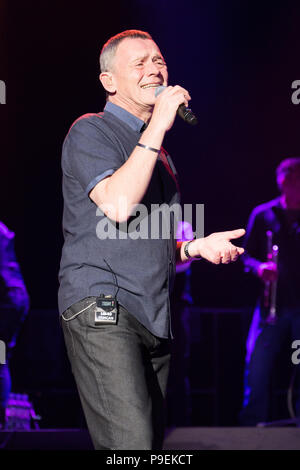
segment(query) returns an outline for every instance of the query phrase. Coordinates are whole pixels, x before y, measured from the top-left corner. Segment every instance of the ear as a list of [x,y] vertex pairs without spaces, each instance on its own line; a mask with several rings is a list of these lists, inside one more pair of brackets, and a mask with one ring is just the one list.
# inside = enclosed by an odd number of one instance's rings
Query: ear
[[116,89],[116,86],[115,86],[113,74],[110,72],[104,72],[99,74],[99,80],[101,81],[102,85],[107,92],[111,93],[115,93]]

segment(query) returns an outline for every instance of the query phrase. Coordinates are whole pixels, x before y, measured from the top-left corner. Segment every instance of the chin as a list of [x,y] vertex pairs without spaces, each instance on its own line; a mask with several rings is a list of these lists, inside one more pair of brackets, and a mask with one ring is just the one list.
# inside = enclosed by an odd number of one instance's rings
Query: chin
[[144,99],[143,106],[146,108],[150,108],[152,109],[154,107],[155,103],[155,99],[151,100],[149,100],[145,101]]

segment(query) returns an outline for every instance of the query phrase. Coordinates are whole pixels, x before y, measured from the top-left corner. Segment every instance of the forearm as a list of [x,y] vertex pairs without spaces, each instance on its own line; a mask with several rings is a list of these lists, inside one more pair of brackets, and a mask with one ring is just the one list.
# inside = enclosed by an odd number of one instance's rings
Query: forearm
[[[110,218],[119,222],[127,220],[131,213],[135,205],[141,202],[146,192],[150,182],[158,155],[159,154],[151,150],[136,146],[127,160],[112,176],[107,179],[102,191],[97,194],[97,187],[92,191],[90,196],[96,203]],[[164,138],[165,132],[150,122],[148,127],[141,136],[139,143],[155,149],[160,149]]]

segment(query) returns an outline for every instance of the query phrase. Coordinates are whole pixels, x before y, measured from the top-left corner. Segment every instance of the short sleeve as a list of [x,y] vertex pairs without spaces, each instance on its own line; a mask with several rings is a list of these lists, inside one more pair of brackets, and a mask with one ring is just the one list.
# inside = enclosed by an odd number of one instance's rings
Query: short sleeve
[[83,117],[76,121],[71,128],[64,142],[62,156],[62,164],[63,172],[77,179],[87,195],[92,190],[95,185],[107,176],[112,174],[124,163],[121,152],[119,152],[116,144],[113,139],[112,131],[101,122],[101,117],[94,116],[92,117]]

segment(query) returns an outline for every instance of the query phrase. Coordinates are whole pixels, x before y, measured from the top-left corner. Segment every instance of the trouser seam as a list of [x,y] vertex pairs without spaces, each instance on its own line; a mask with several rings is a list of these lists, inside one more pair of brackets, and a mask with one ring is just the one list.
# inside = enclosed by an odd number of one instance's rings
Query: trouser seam
[[66,326],[70,334],[71,339],[72,347],[73,356],[76,356],[76,351],[74,339],[73,334],[71,330],[70,325],[67,321],[66,324]]

